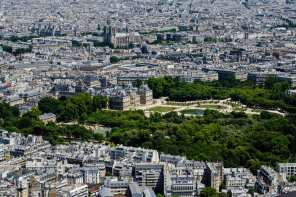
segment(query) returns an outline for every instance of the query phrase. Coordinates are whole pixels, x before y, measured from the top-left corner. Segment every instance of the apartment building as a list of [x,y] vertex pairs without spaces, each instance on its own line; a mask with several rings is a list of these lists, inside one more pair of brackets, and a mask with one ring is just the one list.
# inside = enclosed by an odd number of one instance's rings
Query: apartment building
[[161,156],[160,154],[160,162],[164,162],[169,163],[176,165],[177,163],[182,162],[186,160],[186,157],[185,156],[181,156],[169,155],[162,154]]
[[66,174],[68,185],[72,185],[79,184],[83,183],[83,174],[81,173],[74,173],[70,172]]
[[126,191],[128,187],[129,183],[128,181],[119,181],[118,178],[110,177],[111,178],[107,178],[104,182],[101,190],[105,192],[103,193],[108,193],[112,195],[124,194]]
[[260,169],[257,172],[257,180],[255,184],[255,189],[260,192],[259,193],[263,194],[263,193],[272,190],[270,189],[274,189],[274,191],[277,187],[277,183],[279,183],[287,180],[286,179],[285,173],[280,174],[270,167],[268,166],[262,165]]
[[289,178],[292,176],[295,176],[296,174],[296,163],[277,163],[276,170],[277,172],[281,174],[281,173],[285,173],[286,177]]
[[134,175],[134,181],[138,183],[140,185],[138,186],[143,186],[152,187],[154,190],[159,191],[163,191],[164,185],[164,174],[168,169],[167,163],[137,163],[139,164],[135,164],[133,173]]
[[224,174],[224,170],[223,163],[219,163],[221,162],[217,163],[207,163],[206,170],[206,175],[205,177],[206,181],[206,185],[214,188],[218,191],[219,191],[219,187],[222,182],[223,182]]
[[64,188],[60,191],[56,193],[56,196],[59,197],[88,197],[88,188],[86,184],[75,184],[77,185],[69,186],[68,186]]

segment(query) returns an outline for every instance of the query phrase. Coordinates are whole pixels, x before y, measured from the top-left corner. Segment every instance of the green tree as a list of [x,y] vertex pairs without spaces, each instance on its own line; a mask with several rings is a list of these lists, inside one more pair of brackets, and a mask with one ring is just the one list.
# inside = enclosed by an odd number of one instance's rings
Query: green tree
[[20,130],[16,127],[11,126],[7,126],[6,128],[5,126],[5,130],[6,130],[11,133],[16,132],[18,133],[19,131]]
[[144,82],[140,79],[137,79],[135,85],[135,87],[140,88],[143,83]]
[[254,193],[256,193],[258,192],[254,189],[249,189],[247,193],[252,195],[253,197]]
[[109,42],[98,42],[100,43],[95,43],[94,46],[99,47],[97,46],[102,47],[106,47],[107,46],[111,48],[112,49],[114,49],[114,44]]
[[296,176],[291,176],[289,181],[292,182],[296,182]]
[[219,188],[220,193],[222,189],[226,189],[226,179],[223,179],[223,181],[220,185]]
[[59,112],[61,106],[59,106],[63,103],[61,101],[51,97],[44,97],[46,98],[42,98],[38,103],[38,107],[40,111],[41,110],[44,113],[48,113],[50,112],[55,114]]
[[110,62],[113,63],[117,63],[119,60],[120,59],[115,56],[111,56],[110,58]]
[[12,107],[11,105],[10,110],[13,116],[18,117],[20,116],[20,112],[18,108],[19,107],[13,106]]
[[11,53],[13,52],[12,47],[6,46],[2,46],[2,50],[6,52]]
[[200,197],[213,197],[216,193],[217,195],[217,192],[214,188],[210,187],[206,187],[206,188],[200,191]]
[[104,138],[103,134],[97,132],[95,133],[94,134],[94,139],[100,143],[104,140]]
[[270,89],[270,90],[274,88],[274,85],[278,82],[278,78],[276,77],[268,77],[265,81],[265,87],[264,85],[265,89]]
[[91,96],[87,93],[82,93],[84,94],[80,94],[72,96],[68,101],[68,103],[75,105],[75,106],[78,111],[78,116],[82,115],[84,113],[89,114],[92,110],[92,100]]
[[68,103],[63,109],[63,112],[61,116],[63,120],[68,121],[69,121],[79,118],[79,113],[78,115],[79,109],[78,111],[77,106],[72,103]]
[[257,170],[259,170],[261,166],[261,165],[265,165],[268,163],[260,161],[257,159],[252,159],[248,161],[246,165],[246,167],[248,167],[253,174],[256,174],[257,172]]
[[101,110],[102,109],[107,108],[108,104],[108,98],[101,96],[95,96],[94,95],[92,104],[93,106],[93,111]]
[[108,171],[107,170],[105,176],[113,176],[112,172]]
[[218,197],[227,197],[229,196],[225,193],[220,193],[219,192]]
[[41,116],[42,112],[37,108],[33,107],[31,111],[25,113],[25,115],[24,113],[22,117],[27,117],[31,119],[37,119],[40,114]]
[[209,37],[205,37],[204,40],[204,42],[217,42],[217,38]]

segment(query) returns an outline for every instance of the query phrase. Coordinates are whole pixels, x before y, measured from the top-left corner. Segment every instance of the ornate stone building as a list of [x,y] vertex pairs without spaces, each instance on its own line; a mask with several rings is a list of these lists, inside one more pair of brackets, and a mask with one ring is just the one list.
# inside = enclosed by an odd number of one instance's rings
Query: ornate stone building
[[95,93],[96,92],[90,92],[90,94],[94,95],[98,95],[108,97],[109,103],[109,109],[120,110],[128,110],[136,107],[140,105],[144,105],[151,104],[152,102],[152,90],[149,89],[147,85],[142,85],[139,89],[132,86],[131,84],[123,88],[123,87],[114,84],[109,88],[107,88]]
[[127,28],[126,27],[126,32],[122,33],[117,32],[117,30],[116,28],[109,25],[108,25],[104,27],[103,38],[104,36],[104,42],[108,42],[113,43],[115,48],[118,47],[125,47],[129,45],[131,43],[139,43],[141,40],[140,34],[137,32],[131,32],[129,33]]
[[152,90],[147,86],[149,85],[143,85],[138,89],[137,94],[140,95],[140,104],[145,105],[147,105],[152,104],[153,100],[153,94]]
[[61,35],[61,27],[57,25],[55,25],[51,23],[44,23],[40,22],[42,23],[35,24],[30,28],[31,32],[38,35],[53,36],[57,36]]

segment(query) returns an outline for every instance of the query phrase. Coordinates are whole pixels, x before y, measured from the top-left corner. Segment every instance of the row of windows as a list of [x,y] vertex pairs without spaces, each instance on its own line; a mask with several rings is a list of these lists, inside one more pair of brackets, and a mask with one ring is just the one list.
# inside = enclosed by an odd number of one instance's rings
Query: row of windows
[[193,186],[174,186],[173,189],[175,191],[182,191],[186,190],[189,191],[193,190]]

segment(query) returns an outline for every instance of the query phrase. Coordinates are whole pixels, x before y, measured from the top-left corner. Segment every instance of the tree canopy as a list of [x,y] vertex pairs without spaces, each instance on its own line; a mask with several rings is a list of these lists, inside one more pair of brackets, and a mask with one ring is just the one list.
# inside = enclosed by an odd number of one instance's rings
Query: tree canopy
[[120,59],[115,56],[111,56],[110,59],[110,63],[117,63]]
[[212,197],[216,195],[217,193],[217,192],[214,188],[210,187],[206,187],[206,188],[200,191],[200,195],[198,196],[203,197]]
[[[44,98],[40,100],[38,109],[36,108],[20,117],[18,109],[5,103],[0,103],[0,127],[11,132],[20,132],[26,134],[42,135],[53,144],[59,144],[71,140],[88,140],[107,141],[111,144],[117,144],[154,149],[166,154],[181,155],[199,161],[223,161],[226,167],[233,167],[246,166],[254,173],[263,165],[275,166],[277,162],[295,162],[296,144],[296,114],[290,113],[285,116],[263,111],[258,115],[248,115],[243,112],[233,112],[224,114],[214,110],[205,110],[204,116],[198,117],[179,115],[175,111],[162,115],[158,113],[151,113],[148,118],[142,110],[128,111],[113,111],[101,110],[107,106],[108,99],[104,97],[90,96],[86,92],[67,99]],[[218,97],[224,98],[229,96],[234,100],[240,101],[249,105],[263,107],[264,102],[270,101],[273,105],[277,103],[283,108],[288,107],[295,108],[296,102],[296,96],[288,96],[281,92],[276,92],[274,86],[270,89],[262,89],[247,81],[241,82],[230,78],[209,83],[205,83],[197,81],[193,84],[187,84],[176,78],[166,76],[159,79],[153,78],[149,80],[148,84],[158,96],[167,96],[171,98],[180,91],[184,95],[183,100],[195,99],[194,95],[199,98]],[[38,117],[41,113],[55,113],[59,122],[77,121],[81,124],[74,124],[65,126],[50,122],[45,125]],[[98,124],[112,129],[106,132],[106,136],[85,128],[82,124]],[[280,83],[284,86],[284,82],[275,82]]]
[[277,78],[269,77],[266,81],[265,87],[264,89],[257,86],[251,81],[242,81],[226,77],[217,81],[207,82],[196,81],[192,84],[181,81],[180,78],[174,78],[170,76],[166,76],[163,78],[151,78],[147,81],[149,86],[153,91],[154,98],[166,96],[171,100],[176,101],[192,101],[202,99],[202,100],[211,99],[223,99],[230,98],[234,101],[239,101],[247,106],[265,109],[280,109],[292,113],[296,113],[296,95],[292,96],[289,96],[284,93],[289,89],[289,84],[287,81],[281,82],[277,82]]
[[63,101],[49,97],[46,97],[42,99],[38,102],[39,109],[44,113],[48,113],[50,112],[56,114],[59,121],[70,121],[78,119],[80,122],[84,122],[89,114],[105,108],[107,108],[107,104],[108,100],[106,97],[99,96],[95,96],[91,97],[88,93],[82,93],[84,94],[75,95],[68,99],[64,101]]

